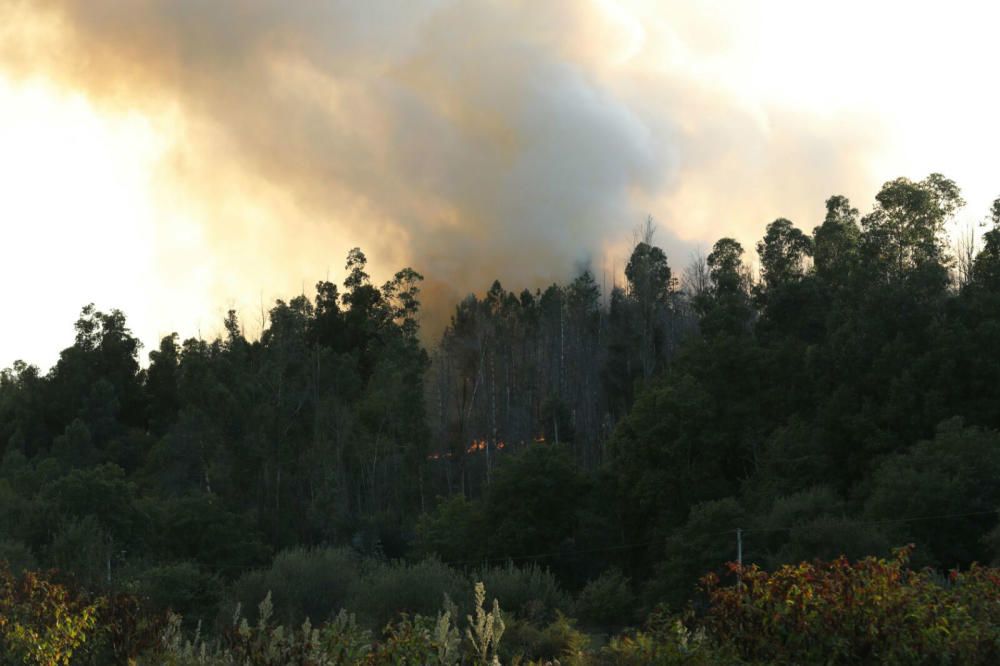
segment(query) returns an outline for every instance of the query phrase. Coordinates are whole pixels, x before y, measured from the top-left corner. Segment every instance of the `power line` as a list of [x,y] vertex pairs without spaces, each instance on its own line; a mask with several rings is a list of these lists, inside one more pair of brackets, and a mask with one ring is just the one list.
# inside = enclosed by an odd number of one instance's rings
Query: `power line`
[[[454,560],[439,560],[443,564],[454,566],[514,562],[522,562],[556,557],[628,550],[664,544],[672,537],[661,537],[640,542],[572,550],[553,550],[531,554],[514,556],[477,558]],[[742,554],[742,536],[751,533],[759,534],[764,533],[787,532],[797,530],[826,529],[827,525],[804,524],[795,526],[771,527],[739,528],[697,533],[703,537],[735,535],[737,540],[737,560]],[[946,520],[999,514],[997,510],[984,510],[970,512],[917,516],[904,518],[863,521],[849,519],[853,525],[866,526],[874,526],[938,520]],[[226,569],[241,569],[252,570],[259,567],[247,567],[243,565],[217,565],[205,568],[221,570]]]
[[[862,521],[852,520],[851,522],[856,525],[872,526],[904,523],[978,516],[987,515],[996,515],[998,510],[980,511],[949,514],[941,514],[893,519],[888,519],[873,521]],[[766,532],[790,531],[801,529],[823,529],[827,526],[819,525],[798,525],[800,526],[743,529],[743,533],[757,532],[755,533]]]
[[[661,538],[635,543],[575,550],[568,553],[564,551],[551,551],[519,556],[486,558],[473,558],[462,560],[442,560],[443,564],[456,565],[499,562],[527,561],[567,555],[577,555],[598,552],[620,551],[666,543],[672,537],[661,537]],[[989,515],[997,515],[998,509],[971,512],[928,515],[903,518],[868,521],[851,520],[852,524],[863,526],[873,526],[937,520],[942,520]],[[742,555],[742,536],[749,533],[771,533],[797,530],[826,529],[826,525],[816,525],[804,524],[799,526],[743,528],[736,528],[711,532],[701,532],[699,536],[737,535],[737,556]]]

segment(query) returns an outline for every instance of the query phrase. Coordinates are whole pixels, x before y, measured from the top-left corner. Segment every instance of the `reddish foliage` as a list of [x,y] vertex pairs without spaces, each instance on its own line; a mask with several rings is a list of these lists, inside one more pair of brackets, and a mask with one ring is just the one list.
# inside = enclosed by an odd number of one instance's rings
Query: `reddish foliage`
[[905,547],[891,560],[868,558],[852,563],[843,557],[830,561],[786,565],[771,574],[755,566],[728,565],[736,580],[734,585],[723,586],[716,575],[705,576],[701,583],[710,604],[701,622],[718,641],[732,644],[743,658],[750,660],[808,663],[983,663],[998,663],[1000,652],[1000,571],[977,566],[966,572],[953,572],[944,580],[930,570],[914,571],[907,567],[912,547]]

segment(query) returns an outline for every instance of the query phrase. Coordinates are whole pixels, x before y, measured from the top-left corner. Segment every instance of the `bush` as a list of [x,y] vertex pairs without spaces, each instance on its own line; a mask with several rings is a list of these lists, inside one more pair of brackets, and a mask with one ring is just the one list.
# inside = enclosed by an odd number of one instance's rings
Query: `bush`
[[574,535],[578,522],[577,515],[587,487],[587,481],[566,445],[531,445],[511,457],[507,457],[497,466],[486,497],[485,513],[488,526],[487,539],[488,552],[503,557],[522,557],[537,554],[540,544],[546,544],[545,550],[556,550]]
[[526,659],[532,663],[553,663],[557,661],[564,666],[572,666],[589,663],[587,657],[590,642],[590,638],[576,628],[574,620],[558,611],[554,620],[546,626],[540,627],[524,620],[515,620],[507,624],[501,653],[504,658],[504,663],[523,663]]
[[323,664],[333,666],[371,666],[383,664],[417,664],[431,666],[456,666],[462,664],[500,665],[495,656],[505,626],[496,601],[489,612],[484,608],[485,592],[480,582],[475,589],[474,617],[467,617],[464,644],[455,619],[455,609],[452,605],[433,617],[403,615],[385,627],[378,642],[373,642],[373,633],[360,626],[351,614],[343,610],[331,620],[316,627],[307,620],[299,628],[272,623],[272,608],[270,594],[258,606],[256,622],[252,624],[237,615],[221,640],[205,640],[197,633],[190,639],[186,638],[178,616],[172,617],[162,636],[160,646],[147,652],[132,663],[148,666],[229,666],[236,664],[252,664],[256,666],[285,666],[289,664]]
[[[791,495],[775,499],[768,514],[752,525],[760,530],[744,541],[744,556],[774,568],[784,564],[815,559],[831,559],[844,554],[849,558],[858,558],[870,555],[884,555],[890,553],[890,545],[877,526],[872,526],[845,516],[846,507],[842,498],[828,486],[815,486]],[[761,556],[763,550],[767,555]]]
[[7,540],[0,540],[0,567],[5,563],[13,573],[19,574],[25,570],[33,569],[35,566],[35,559],[30,549],[24,544],[19,541]]
[[909,548],[904,548],[890,561],[870,557],[852,564],[846,558],[784,566],[770,574],[756,567],[731,566],[734,574],[741,574],[742,583],[722,587],[714,573],[702,579],[709,607],[701,624],[716,641],[732,645],[741,657],[754,662],[850,664],[863,663],[900,664],[932,663],[993,664],[1000,658],[1000,571],[975,567],[966,573],[953,573],[947,582],[940,581],[931,570],[915,571],[908,568]]
[[381,628],[401,613],[432,616],[440,609],[445,595],[455,602],[465,599],[468,582],[464,575],[435,559],[428,559],[412,565],[401,561],[385,562],[367,561],[360,577],[355,578],[349,592],[346,607],[352,612],[356,612],[360,621],[372,628]]
[[476,580],[482,580],[491,594],[500,600],[508,611],[518,617],[536,623],[545,623],[553,621],[559,611],[568,612],[571,605],[570,598],[560,587],[554,575],[549,571],[533,563],[523,567],[515,567],[512,562],[503,566],[483,569],[476,574]]
[[53,581],[50,577],[27,572],[16,578],[6,569],[0,570],[0,651],[5,663],[37,664],[43,666],[69,664],[74,654],[94,635],[100,603],[91,601]]
[[734,527],[746,523],[746,514],[739,502],[733,497],[720,500],[703,502],[692,507],[686,523],[674,531],[667,540],[664,559],[657,567],[656,576],[645,585],[644,594],[649,602],[667,601],[677,610],[688,600],[695,589],[701,576],[707,572],[719,569],[722,563],[735,559],[736,555],[735,531]]
[[680,618],[654,611],[644,630],[612,638],[609,644],[596,657],[594,664],[613,666],[646,666],[654,664],[658,666],[714,666],[718,664],[742,664],[729,648],[715,646],[703,629],[690,630]]
[[115,553],[112,540],[102,530],[97,519],[92,516],[86,516],[81,519],[65,519],[56,527],[48,551],[48,559],[53,565],[61,570],[72,573],[80,583],[91,588],[97,588],[106,583],[108,561],[114,557]]
[[357,581],[360,570],[360,561],[357,555],[346,549],[333,548],[297,549],[284,550],[276,556],[270,568],[247,573],[234,583],[222,608],[222,620],[229,623],[237,603],[256,621],[251,612],[267,594],[271,594],[275,619],[287,626],[298,626],[307,618],[317,624],[328,619],[347,604],[352,585]]
[[436,556],[449,561],[477,560],[486,555],[484,548],[484,541],[481,536],[485,531],[485,517],[483,508],[480,502],[467,500],[463,495],[455,495],[448,498],[441,498],[434,510],[420,516],[416,526],[415,552],[426,557]]
[[[985,560],[987,555],[981,541],[984,534],[997,525],[996,509],[1000,504],[1000,433],[975,427],[964,427],[959,417],[940,424],[933,440],[920,442],[907,450],[887,457],[872,474],[870,494],[865,502],[865,519],[888,522],[884,529],[894,543],[916,543],[920,548],[916,554],[927,564],[944,567],[959,566],[966,569],[972,562]],[[950,519],[945,523],[934,521],[893,522],[899,517],[964,514]]]
[[576,615],[585,626],[595,629],[601,629],[608,632],[631,624],[635,611],[635,598],[630,588],[630,581],[617,569],[611,569],[588,583],[580,593],[576,603]]
[[207,621],[212,617],[222,594],[222,584],[218,577],[201,570],[197,564],[192,562],[180,562],[153,567],[142,572],[135,581],[135,591],[141,596],[147,598],[155,608],[182,614],[190,624]]

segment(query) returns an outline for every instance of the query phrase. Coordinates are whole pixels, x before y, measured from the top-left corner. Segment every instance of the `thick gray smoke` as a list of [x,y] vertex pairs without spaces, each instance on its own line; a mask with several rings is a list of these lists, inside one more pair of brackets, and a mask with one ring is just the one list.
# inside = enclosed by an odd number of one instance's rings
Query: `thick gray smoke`
[[[164,178],[172,183],[169,197],[189,198],[219,259],[209,290],[220,302],[254,300],[261,289],[314,280],[339,267],[347,247],[363,245],[379,273],[408,262],[427,276],[432,318],[441,322],[456,298],[497,278],[515,288],[566,277],[582,259],[621,267],[622,245],[649,212],[660,221],[658,239],[677,264],[722,233],[751,238],[777,215],[814,215],[799,224],[813,226],[827,194],[852,189],[860,158],[873,142],[858,123],[825,123],[771,109],[749,108],[711,80],[663,60],[671,45],[652,43],[660,33],[638,26],[608,2],[288,1],[282,0],[38,0],[7,4],[0,18],[23,29],[5,32],[0,60],[19,76],[44,75],[83,92],[109,109],[137,109],[174,118],[180,135]],[[720,37],[693,30],[683,50],[717,48]],[[662,15],[690,21],[692,10],[680,2],[663,5]],[[160,256],[162,272],[178,269],[185,257]]]

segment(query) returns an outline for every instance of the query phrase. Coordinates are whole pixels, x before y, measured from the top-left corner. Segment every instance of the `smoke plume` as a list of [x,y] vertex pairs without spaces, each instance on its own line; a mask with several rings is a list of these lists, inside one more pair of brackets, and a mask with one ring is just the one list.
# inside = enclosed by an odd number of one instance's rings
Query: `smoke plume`
[[840,190],[852,194],[867,187],[866,159],[879,144],[871,118],[802,113],[742,92],[714,64],[743,39],[715,14],[739,11],[740,2],[697,9],[685,2],[660,3],[656,13],[611,2],[456,2],[440,0],[288,2],[281,0],[36,0],[0,4],[0,64],[8,74],[24,79],[42,77],[84,94],[107,113],[141,113],[172,139],[157,176],[160,209],[154,260],[169,289],[200,295],[220,310],[306,289],[323,276],[338,277],[347,248],[362,245],[380,278],[405,263],[426,274],[429,326],[438,330],[457,298],[498,278],[513,289],[567,277],[581,261],[590,261],[596,273],[620,269],[632,229],[651,213],[658,222],[657,238],[677,265],[722,234],[752,242],[771,218],[788,215],[808,229],[818,221],[824,197]]

